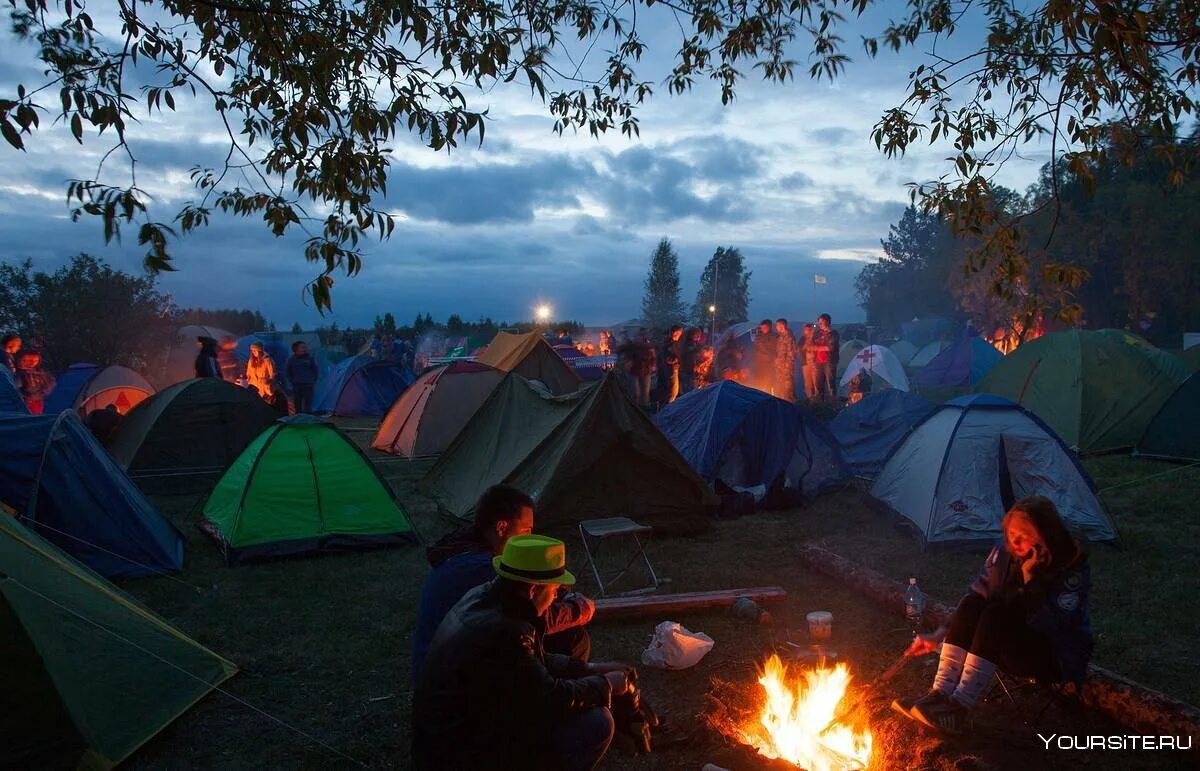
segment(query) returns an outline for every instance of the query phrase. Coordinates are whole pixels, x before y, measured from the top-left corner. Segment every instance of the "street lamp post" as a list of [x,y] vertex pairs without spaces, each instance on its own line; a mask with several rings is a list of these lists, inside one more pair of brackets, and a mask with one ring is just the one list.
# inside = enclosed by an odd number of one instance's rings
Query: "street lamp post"
[[707,307],[710,314],[710,325],[709,346],[715,343],[715,316],[717,309],[716,304],[711,304]]

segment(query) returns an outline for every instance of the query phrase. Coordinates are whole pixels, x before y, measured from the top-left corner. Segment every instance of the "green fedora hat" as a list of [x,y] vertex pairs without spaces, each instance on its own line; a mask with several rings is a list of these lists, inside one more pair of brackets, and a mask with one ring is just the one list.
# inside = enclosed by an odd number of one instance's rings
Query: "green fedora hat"
[[539,535],[517,535],[508,539],[501,555],[493,558],[493,566],[498,575],[510,579],[528,583],[573,585],[576,580],[573,574],[566,570],[565,544],[557,539]]

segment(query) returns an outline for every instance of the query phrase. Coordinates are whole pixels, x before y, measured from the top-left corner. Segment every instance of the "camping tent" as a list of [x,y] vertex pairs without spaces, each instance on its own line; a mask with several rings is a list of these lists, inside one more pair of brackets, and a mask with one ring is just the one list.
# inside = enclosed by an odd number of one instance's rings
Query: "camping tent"
[[482,354],[478,356],[477,361],[505,372],[515,372],[525,378],[542,382],[552,393],[561,395],[577,391],[580,385],[580,378],[536,331],[524,334],[498,333]]
[[693,530],[708,526],[709,512],[718,502],[713,492],[629,398],[616,375],[573,395],[554,396],[518,375],[507,376],[428,473],[422,485],[446,509],[460,518],[468,518],[479,495],[492,484],[509,483],[527,492],[536,500],[539,527],[549,527],[595,517],[626,515],[646,524]]
[[907,339],[902,339],[888,346],[895,355],[901,364],[907,366],[915,354],[919,351],[918,347]]
[[1025,343],[1003,358],[977,385],[976,392],[995,394],[1019,403],[1045,421],[1070,446],[1081,452],[1100,452],[1132,447],[1141,437],[1151,419],[1166,399],[1187,377],[1186,367],[1177,358],[1126,340],[1122,333],[1075,330],[1052,333]]
[[918,369],[927,365],[943,351],[949,344],[946,340],[939,339],[925,345],[916,352],[910,359],[906,366],[912,369]]
[[329,421],[304,414],[278,420],[247,447],[218,483],[205,506],[201,528],[217,540],[230,564],[261,558],[393,545],[416,542],[413,528],[391,489],[358,447]]
[[[802,432],[802,424],[817,421],[796,406],[759,390],[730,381],[724,381],[683,395],[654,416],[654,422],[693,469],[710,484],[719,479],[728,486],[747,488],[763,485],[769,488],[789,467],[798,444],[813,441],[834,445],[821,427]],[[837,462],[797,465],[806,478],[787,479],[789,486],[816,492],[847,480],[848,474],[844,466]],[[822,459],[837,457],[835,450],[818,456]],[[800,451],[812,455],[806,445]]]
[[504,377],[504,373],[489,366],[473,362],[454,362],[423,373],[395,402],[384,417],[371,445],[374,449],[406,457],[435,455],[443,452]]
[[841,343],[839,350],[839,357],[836,375],[840,378],[856,355],[864,349],[868,347],[866,342],[856,339],[851,339]]
[[0,366],[0,413],[9,413],[28,414],[28,410],[22,397],[16,386],[8,367]]
[[186,325],[177,330],[167,356],[165,366],[160,378],[155,381],[158,387],[162,389],[168,386],[194,377],[195,372],[194,363],[198,352],[197,345],[197,338],[203,336],[210,337],[218,341],[228,338],[237,338],[232,333],[218,327],[202,325]]
[[54,414],[73,409],[83,416],[96,409],[104,409],[111,403],[123,416],[135,406],[155,393],[154,387],[135,371],[119,365],[103,367],[93,364],[80,363],[71,365],[66,371],[58,375],[55,389],[47,398],[45,404],[45,414]]
[[368,356],[355,356],[343,360],[329,370],[315,394],[313,408],[315,412],[343,416],[357,417],[366,416],[381,417],[414,380],[412,372],[393,361],[375,359]]
[[1200,371],[1200,345],[1195,345],[1180,352],[1179,357],[1184,363],[1187,368],[1192,372]]
[[0,767],[109,769],[123,761],[158,732],[237,671],[235,666],[191,639],[121,591],[9,517],[0,514],[0,637],[4,643],[0,666]]
[[842,373],[839,382],[839,389],[844,393],[848,387],[851,379],[860,372],[866,372],[872,379],[872,390],[882,390],[886,388],[896,388],[905,391],[909,391],[909,382],[903,366],[889,348],[879,345],[872,345],[859,350],[844,367],[839,362],[839,369]]
[[1033,494],[1050,498],[1065,521],[1096,541],[1116,541],[1118,533],[1099,501],[1089,476],[1059,437],[1031,413],[1003,398],[985,395],[972,395],[947,401],[917,426],[889,457],[870,491],[873,497],[913,523],[926,543],[991,540],[1000,538],[1002,517],[1014,501]]
[[1135,455],[1177,460],[1200,462],[1200,373],[1194,373],[1166,399],[1147,427],[1137,446]]
[[115,459],[130,472],[221,472],[233,462],[249,443],[279,416],[273,409],[251,391],[214,378],[200,378],[178,383],[158,393],[131,411],[117,428],[110,449]]
[[184,538],[145,498],[72,412],[53,416],[1,415],[0,422],[0,499],[14,508],[27,526],[101,574],[111,577],[144,576],[179,570],[183,562]]
[[910,431],[934,410],[934,404],[921,396],[896,389],[889,389],[867,395],[859,402],[840,411],[829,424],[828,429],[837,442],[844,461],[854,474],[869,478],[875,477],[892,451]]
[[939,387],[958,387],[973,386],[1003,358],[1003,354],[984,339],[976,335],[961,337],[938,354],[914,376],[914,381],[918,386]]

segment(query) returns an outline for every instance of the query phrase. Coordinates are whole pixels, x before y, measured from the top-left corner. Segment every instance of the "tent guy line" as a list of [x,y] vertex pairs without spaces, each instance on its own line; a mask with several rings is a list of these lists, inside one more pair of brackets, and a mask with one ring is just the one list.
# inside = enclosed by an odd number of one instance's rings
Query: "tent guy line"
[[1124,487],[1139,484],[1160,477],[1198,466],[1200,466],[1200,460],[1189,464],[1179,466],[1168,470],[1145,476],[1138,477],[1134,479],[1112,485],[1099,489],[1097,492],[1102,494],[1110,491]]
[[31,529],[35,531],[40,528],[48,530],[71,539],[81,544],[105,553],[148,571],[150,575],[169,579],[179,584],[195,590],[198,594],[203,592],[203,588],[197,585],[192,584],[160,568],[140,562],[129,557],[110,550],[92,542],[39,521],[34,521]]
[[207,681],[101,624],[45,595],[9,574],[0,572],[0,580],[14,584],[29,593],[107,634],[115,639],[180,672],[186,676],[227,697],[287,729],[338,757],[364,769],[369,768],[364,763],[340,751],[319,739],[292,725],[221,687]]

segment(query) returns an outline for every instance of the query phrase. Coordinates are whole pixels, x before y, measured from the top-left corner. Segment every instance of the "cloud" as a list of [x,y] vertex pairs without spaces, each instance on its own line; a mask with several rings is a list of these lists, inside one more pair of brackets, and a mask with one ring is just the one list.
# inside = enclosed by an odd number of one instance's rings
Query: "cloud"
[[848,128],[839,126],[833,126],[809,131],[808,136],[812,141],[820,145],[827,146],[839,146],[847,144],[855,138],[856,132]]

